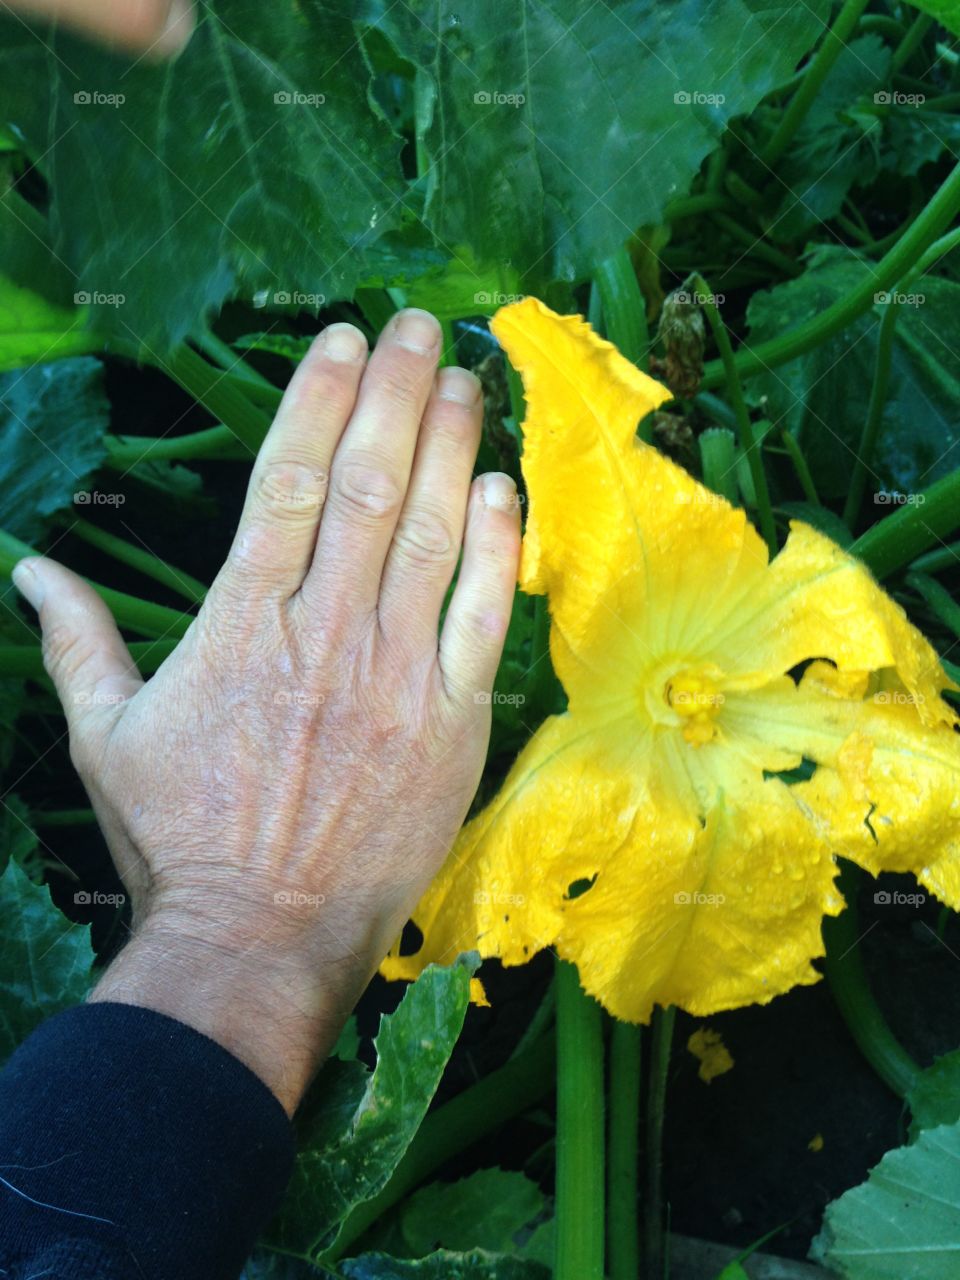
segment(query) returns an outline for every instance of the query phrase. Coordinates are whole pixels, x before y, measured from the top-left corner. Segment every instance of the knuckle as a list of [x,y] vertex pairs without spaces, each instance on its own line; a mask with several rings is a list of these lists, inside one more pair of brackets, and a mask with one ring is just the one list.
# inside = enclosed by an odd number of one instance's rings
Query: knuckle
[[44,628],[42,639],[42,654],[45,667],[51,675],[71,676],[76,674],[88,659],[90,655],[89,643],[81,631],[61,624],[55,624]]
[[275,516],[294,520],[315,520],[322,508],[327,489],[327,475],[325,471],[301,461],[276,460],[265,463],[258,471],[255,482],[258,500]]
[[376,376],[376,381],[379,392],[395,406],[405,410],[415,410],[419,412],[420,404],[432,382],[433,372],[432,368],[427,372],[414,367],[406,361],[391,361],[379,369]]
[[448,564],[454,549],[454,541],[448,522],[442,517],[430,511],[420,509],[407,512],[401,519],[394,537],[395,546],[404,559],[424,567]]
[[379,463],[360,456],[347,459],[334,475],[334,491],[337,499],[351,515],[373,522],[383,521],[391,517],[398,511],[402,498],[399,481]]

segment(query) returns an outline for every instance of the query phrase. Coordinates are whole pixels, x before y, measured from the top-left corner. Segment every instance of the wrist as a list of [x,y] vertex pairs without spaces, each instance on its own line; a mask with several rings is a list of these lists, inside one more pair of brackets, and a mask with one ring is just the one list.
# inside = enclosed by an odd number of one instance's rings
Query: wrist
[[211,1038],[247,1065],[274,1093],[291,1116],[312,1078],[334,1044],[350,1012],[376,968],[364,966],[356,956],[324,959],[298,947],[271,947],[267,941],[240,943],[190,927],[188,921],[158,915],[147,918],[102,977],[87,999],[135,1004],[174,1017]]

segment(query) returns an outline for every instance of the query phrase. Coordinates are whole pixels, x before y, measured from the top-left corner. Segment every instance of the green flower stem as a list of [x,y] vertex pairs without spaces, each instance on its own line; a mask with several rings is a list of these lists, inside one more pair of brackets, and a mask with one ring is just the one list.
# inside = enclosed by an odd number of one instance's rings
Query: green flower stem
[[107,465],[114,470],[128,471],[140,463],[167,460],[187,461],[197,459],[241,460],[252,461],[255,453],[237,438],[233,431],[224,426],[217,426],[186,435],[158,437],[124,436],[104,436],[107,452]]
[[[14,677],[41,680],[46,679],[41,645],[17,644],[0,645],[0,676],[10,678]],[[128,647],[139,671],[144,675],[152,674],[175,649],[178,640],[158,639],[147,641],[134,641],[129,643]]]
[[871,465],[886,402],[890,379],[893,342],[899,307],[894,296],[886,304],[879,330],[871,395],[850,481],[842,518],[851,530],[855,527],[862,504],[868,470]]
[[[149,637],[183,636],[191,623],[191,615],[106,587],[94,582],[89,583],[109,606],[119,626]],[[27,556],[36,556],[42,553],[4,531],[0,530],[0,578],[8,577],[19,560]]]
[[334,1244],[323,1260],[330,1263],[343,1256],[374,1222],[451,1158],[540,1101],[552,1091],[555,1076],[556,1044],[553,1034],[548,1034],[522,1055],[512,1059],[428,1115],[387,1184],[374,1198],[358,1205],[347,1217]]
[[840,916],[824,918],[825,972],[836,1004],[854,1040],[876,1073],[892,1091],[903,1099],[921,1075],[921,1069],[897,1041],[877,1005],[869,986],[858,943],[861,933],[856,899],[861,873],[853,864],[841,860],[840,888],[848,904]]
[[610,1040],[610,1073],[607,1176],[609,1208],[607,1230],[607,1273],[609,1280],[636,1280],[640,1272],[638,1202],[639,1125],[641,1067],[641,1028],[635,1025],[614,1019]]
[[[149,362],[177,382],[252,451],[256,453],[270,426],[270,418],[250,400],[235,375],[229,375],[211,365],[188,346],[182,345],[172,351],[165,359],[153,358]],[[126,348],[123,353],[136,358],[143,353]]]
[[878,579],[882,579],[914,561],[920,554],[936,543],[941,543],[960,526],[960,468],[940,480],[921,494],[912,495],[916,501],[904,505],[866,531],[849,547],[850,553],[864,561]]
[[[861,285],[814,317],[791,331],[739,352],[735,358],[736,369],[741,378],[776,367],[820,345],[870,309],[878,292],[889,290],[913,268],[926,269],[929,255],[938,248],[934,243],[960,210],[960,163],[958,163],[928,203],[895,244],[871,270]],[[705,367],[702,390],[722,385],[727,376],[723,360],[713,360]],[[933,259],[947,251],[941,248]]]
[[806,500],[815,505],[820,505],[820,500],[809,466],[801,449],[793,434],[788,430],[784,430],[781,437],[785,448],[792,462]]
[[76,519],[70,516],[62,516],[59,522],[84,541],[123,563],[164,585],[193,604],[201,603],[207,592],[207,588],[202,582],[181,570],[177,569],[148,551],[104,530],[84,519]]
[[957,567],[960,563],[960,541],[958,541],[925,554],[916,559],[913,564],[914,569],[925,574],[932,574]]
[[934,579],[921,572],[912,572],[906,576],[906,583],[920,594],[940,622],[960,639],[960,606],[949,591]]
[[97,820],[94,811],[90,808],[81,808],[66,810],[30,810],[30,817],[31,824],[38,827],[57,827],[95,824]]
[[894,51],[890,67],[891,76],[901,71],[917,49],[930,28],[933,24],[934,20],[932,16],[924,13],[918,13]]
[[728,395],[737,419],[740,445],[747,459],[756,494],[761,531],[773,557],[777,551],[776,530],[760,448],[756,443],[735,361],[726,328],[715,304],[710,300],[714,296],[701,275],[694,275],[691,282],[692,288],[704,298],[702,305],[715,340],[726,375]]
[[558,959],[556,971],[557,1065],[556,1213],[556,1245],[553,1280],[603,1280],[605,1219],[604,1208],[604,1061],[601,1007],[581,987],[577,966]]
[[714,222],[734,239],[745,245],[753,256],[762,259],[790,277],[796,277],[802,273],[802,265],[782,252],[767,244],[756,234],[736,219],[721,211],[715,211],[712,215]]
[[760,155],[761,163],[773,167],[780,158],[802,124],[823,83],[857,26],[868,4],[868,0],[846,0],[818,50],[807,66],[800,87],[789,102],[774,133]]
[[646,1121],[646,1176],[643,1244],[644,1266],[642,1274],[646,1280],[660,1280],[667,1276],[667,1260],[665,1246],[665,1228],[662,1187],[662,1151],[666,1090],[675,1015],[675,1007],[655,1008],[652,1020],[651,1046]]
[[647,368],[649,337],[646,314],[646,302],[640,287],[632,261],[626,248],[623,248],[600,264],[595,277],[600,297],[606,336],[628,360],[643,369]]

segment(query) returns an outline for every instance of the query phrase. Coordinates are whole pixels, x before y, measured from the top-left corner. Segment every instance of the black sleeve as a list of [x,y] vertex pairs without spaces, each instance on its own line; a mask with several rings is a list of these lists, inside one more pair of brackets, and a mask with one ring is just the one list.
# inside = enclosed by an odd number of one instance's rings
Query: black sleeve
[[236,1280],[258,1234],[276,1210],[294,1163],[293,1129],[278,1099],[254,1073],[214,1041],[176,1020],[147,1009],[116,1003],[91,1003],[69,1009],[47,1020],[20,1046],[0,1075],[0,1277],[9,1280],[45,1275],[61,1280]]

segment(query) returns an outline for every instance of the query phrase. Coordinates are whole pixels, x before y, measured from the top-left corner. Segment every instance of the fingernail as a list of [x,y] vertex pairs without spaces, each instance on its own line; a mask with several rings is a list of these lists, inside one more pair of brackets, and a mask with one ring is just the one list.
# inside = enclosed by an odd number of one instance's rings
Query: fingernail
[[483,476],[482,498],[485,506],[504,511],[512,511],[517,509],[517,487],[512,478],[504,473],[488,473]]
[[183,49],[188,42],[194,30],[194,10],[192,0],[171,0],[165,26],[152,48],[152,52],[158,52],[162,54],[174,54]]
[[24,560],[17,563],[12,571],[11,578],[16,588],[29,602],[37,611],[41,607],[44,597],[44,589],[40,578],[34,571],[30,561]]
[[327,326],[323,331],[322,337],[326,354],[336,362],[357,362],[366,354],[366,342],[362,333],[352,325],[345,323],[338,323]]
[[441,331],[438,321],[428,312],[414,308],[399,312],[395,320],[394,339],[400,345],[419,354],[431,354],[437,350],[440,341]]
[[481,381],[468,370],[458,367],[448,367],[441,370],[438,375],[438,394],[440,399],[451,401],[470,407],[478,401],[481,391]]

